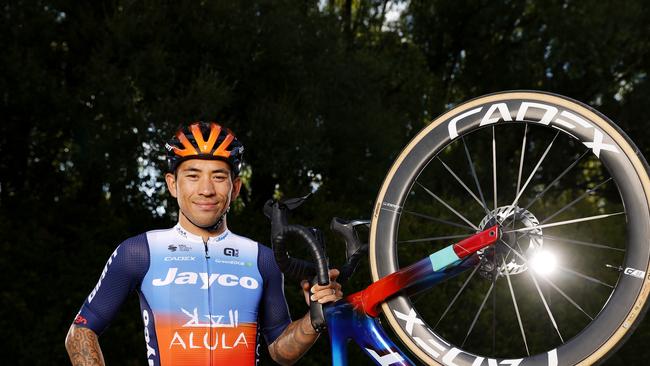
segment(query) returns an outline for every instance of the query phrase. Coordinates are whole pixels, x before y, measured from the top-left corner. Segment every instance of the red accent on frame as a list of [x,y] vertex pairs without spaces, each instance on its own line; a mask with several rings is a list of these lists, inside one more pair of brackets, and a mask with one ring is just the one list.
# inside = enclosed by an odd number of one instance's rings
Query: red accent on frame
[[[412,284],[414,280],[422,276],[424,272],[432,270],[429,265],[423,266],[421,260],[411,265],[389,275],[373,283],[365,289],[359,292],[348,295],[345,299],[356,308],[364,312],[371,317],[377,317],[381,311],[380,306],[386,299]],[[459,243],[453,244],[454,251],[459,258],[463,258],[485,247],[495,243],[499,237],[499,227],[496,225],[490,228],[463,240]]]
[[453,245],[453,249],[457,256],[462,259],[495,242],[499,239],[499,235],[498,225],[493,226],[477,234],[463,240]]

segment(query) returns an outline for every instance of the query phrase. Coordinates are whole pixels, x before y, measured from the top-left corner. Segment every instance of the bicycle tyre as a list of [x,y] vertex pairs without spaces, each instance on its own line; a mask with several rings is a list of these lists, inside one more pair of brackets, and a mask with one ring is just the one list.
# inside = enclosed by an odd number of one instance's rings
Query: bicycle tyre
[[[382,305],[383,313],[389,324],[403,344],[422,361],[430,365],[465,365],[469,366],[509,364],[514,365],[589,365],[601,362],[621,345],[639,323],[648,307],[647,298],[650,291],[650,242],[650,179],[648,175],[648,165],[639,150],[625,133],[606,117],[587,105],[559,95],[534,91],[509,91],[482,96],[457,106],[437,118],[416,135],[400,154],[387,174],[374,205],[369,243],[369,254],[372,277],[375,281],[399,269],[398,235],[409,230],[399,226],[406,216],[405,204],[425,186],[418,181],[427,169],[439,164],[434,160],[460,151],[460,141],[492,129],[494,173],[497,159],[495,131],[516,126],[525,126],[524,137],[528,130],[546,129],[559,135],[563,142],[578,141],[589,151],[594,163],[610,176],[613,183],[609,192],[618,191],[620,201],[611,205],[624,208],[625,235],[622,260],[618,265],[618,273],[613,288],[591,320],[569,339],[563,339],[559,325],[554,325],[561,340],[554,348],[529,353],[525,329],[520,330],[527,353],[512,355],[481,355],[456,345],[424,320],[408,296],[404,294],[394,297]],[[508,213],[514,209],[516,215],[508,217],[513,224],[522,208],[517,204],[498,206],[496,197],[493,211],[489,209],[485,219],[498,218],[497,207]],[[554,324],[552,307],[562,301],[549,305],[536,283],[538,294],[531,295],[545,305],[550,318]],[[494,276],[491,291],[497,281],[509,270],[500,267]],[[533,279],[541,275],[531,273],[527,259],[520,259]],[[526,136],[520,154],[527,153]],[[602,263],[598,263],[596,271],[603,272]],[[511,286],[510,293],[512,298],[517,298]],[[593,221],[583,225],[602,225]],[[518,182],[515,192],[521,194]],[[490,292],[483,299],[482,309]],[[519,166],[519,181],[523,174]],[[549,297],[562,298],[557,293]],[[519,325],[522,329],[523,320],[519,319]],[[479,310],[474,321],[481,315]],[[498,311],[495,304],[494,315]]]

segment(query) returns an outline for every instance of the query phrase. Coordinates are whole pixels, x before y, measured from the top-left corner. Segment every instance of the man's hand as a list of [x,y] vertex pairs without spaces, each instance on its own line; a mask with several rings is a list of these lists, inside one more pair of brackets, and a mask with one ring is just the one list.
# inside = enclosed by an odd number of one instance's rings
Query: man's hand
[[[278,363],[282,365],[291,365],[301,358],[309,349],[318,338],[319,334],[312,327],[309,312],[304,317],[291,323],[284,331],[269,347],[269,352],[272,358]],[[312,301],[317,301],[323,304],[340,300],[343,296],[341,289],[341,285],[336,282],[336,279],[339,275],[339,271],[335,269],[329,270],[330,284],[326,286],[315,285],[311,287],[308,281],[302,281],[301,285],[305,295],[305,299],[308,305],[311,296]]]
[[336,282],[336,279],[340,273],[337,269],[329,269],[330,284],[326,286],[321,286],[317,284],[311,287],[308,281],[304,280],[301,283],[305,298],[306,303],[309,305],[310,301],[317,301],[322,304],[330,302],[334,302],[342,299],[343,295],[340,284]]

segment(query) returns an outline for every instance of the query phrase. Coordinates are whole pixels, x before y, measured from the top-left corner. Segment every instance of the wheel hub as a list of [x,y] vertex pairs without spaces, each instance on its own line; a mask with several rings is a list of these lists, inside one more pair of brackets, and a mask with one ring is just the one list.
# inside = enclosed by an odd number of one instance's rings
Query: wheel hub
[[[543,248],[542,230],[538,228],[539,220],[528,210],[515,206],[502,206],[493,210],[482,219],[478,226],[480,231],[499,223],[502,233],[500,240],[494,245],[478,252],[481,259],[479,273],[484,277],[491,280],[497,277],[508,274],[509,276],[521,274],[528,270],[527,260]],[[507,231],[522,228],[535,228],[522,232],[509,232]],[[513,251],[520,253],[525,259],[523,259]]]

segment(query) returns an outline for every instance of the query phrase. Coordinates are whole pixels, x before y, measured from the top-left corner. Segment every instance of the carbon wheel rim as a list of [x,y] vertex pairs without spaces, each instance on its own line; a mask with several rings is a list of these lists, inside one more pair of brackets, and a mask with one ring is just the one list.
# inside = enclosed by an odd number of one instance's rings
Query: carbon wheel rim
[[[607,278],[608,284],[614,288],[611,292],[599,295],[597,310],[587,309],[592,319],[575,331],[558,330],[558,339],[566,334],[555,346],[541,347],[525,346],[530,350],[511,355],[484,352],[468,343],[461,348],[453,345],[463,343],[452,332],[437,328],[436,320],[427,319],[418,310],[424,306],[429,309],[431,300],[415,303],[405,296],[396,297],[384,305],[384,312],[390,325],[406,345],[423,361],[430,364],[442,363],[462,365],[488,364],[491,357],[496,363],[542,365],[592,363],[606,355],[628,334],[638,316],[645,308],[648,284],[647,274],[649,250],[646,239],[649,233],[648,196],[648,181],[645,162],[636,156],[633,144],[607,119],[585,106],[571,100],[549,94],[525,92],[511,92],[482,97],[455,108],[439,118],[417,135],[402,153],[388,175],[376,202],[371,230],[371,263],[373,278],[378,279],[394,271],[401,266],[399,248],[403,241],[416,238],[404,238],[405,215],[412,215],[409,197],[415,189],[427,196],[426,183],[419,182],[433,164],[438,164],[438,170],[448,174],[443,178],[450,185],[457,181],[448,167],[458,175],[460,170],[440,162],[449,158],[445,151],[456,149],[462,154],[463,147],[455,147],[462,139],[487,130],[508,128],[532,131],[543,128],[550,135],[559,134],[557,142],[573,141],[576,149],[582,147],[597,159],[611,178],[609,190],[619,194],[624,214],[619,215],[625,223],[625,240],[616,248],[625,250],[614,263],[599,263],[623,267],[614,280]],[[501,206],[508,206],[513,197],[489,205],[484,217]],[[478,189],[474,189],[474,197],[466,195],[466,201],[490,201],[485,191],[480,199]],[[518,326],[505,333],[523,341],[526,331],[521,332]],[[553,313],[553,305],[547,305],[552,310],[540,313],[540,318]],[[531,154],[546,151],[540,146],[531,150]],[[475,187],[471,179],[461,179],[469,187]],[[481,221],[476,218],[465,218],[476,226]],[[567,166],[573,160],[567,159],[556,164]],[[516,325],[532,321],[519,320],[513,315]],[[448,206],[454,207],[458,202],[446,202]],[[527,179],[518,179],[520,188]],[[564,291],[572,300],[576,296]],[[597,279],[575,269],[575,272]],[[426,217],[430,213],[416,212]],[[570,303],[564,296],[555,294],[563,299]],[[460,224],[468,224],[461,219]],[[615,148],[620,152],[609,151]]]

